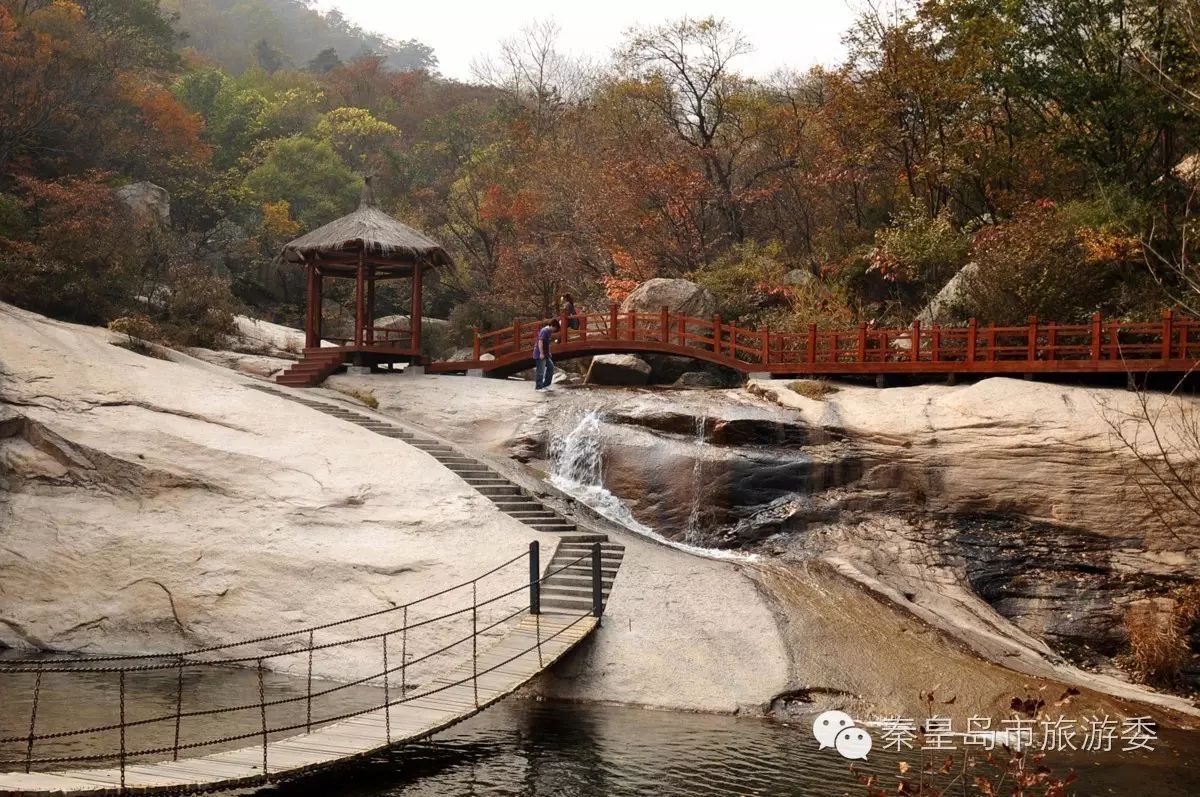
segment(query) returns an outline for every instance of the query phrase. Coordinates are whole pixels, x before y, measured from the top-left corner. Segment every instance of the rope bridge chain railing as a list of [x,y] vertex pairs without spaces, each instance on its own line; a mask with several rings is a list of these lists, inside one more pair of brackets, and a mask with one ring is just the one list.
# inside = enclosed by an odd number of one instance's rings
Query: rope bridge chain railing
[[[0,678],[28,678],[31,700],[27,734],[0,738],[0,751],[18,745],[24,755],[0,762],[0,770],[32,772],[47,766],[117,762],[124,791],[126,767],[137,760],[166,756],[178,761],[181,753],[193,753],[251,739],[262,740],[264,782],[270,779],[268,752],[269,738],[283,734],[311,732],[317,727],[382,710],[386,711],[387,741],[392,744],[391,713],[394,708],[470,683],[479,709],[479,678],[537,650],[540,669],[543,645],[572,629],[589,616],[598,618],[604,613],[600,544],[587,553],[542,575],[539,542],[533,541],[525,552],[471,579],[406,603],[326,623],[222,644],[163,653],[0,660]],[[57,673],[91,674],[113,679],[118,722],[40,733],[38,714],[47,675]],[[231,667],[254,668],[258,699],[229,706],[183,710],[184,671]],[[541,629],[540,585],[568,568],[590,567],[594,602],[589,611],[579,613],[570,624],[544,636]],[[313,653],[367,644],[377,648],[381,667],[364,676],[314,690]],[[174,673],[176,681],[174,710],[149,717],[130,718],[127,680],[139,673]],[[536,619],[534,638],[528,646],[498,663],[479,669],[479,638],[527,612]],[[305,664],[305,694],[268,699],[265,684],[266,662],[297,656]],[[471,675],[423,690],[409,680],[413,666],[458,656],[470,644]],[[186,723],[201,717],[243,718],[250,716],[253,728],[187,742],[180,738]],[[115,748],[95,753],[36,756],[39,743],[115,734]],[[415,651],[410,648],[412,631],[434,628],[470,618],[470,630],[428,650]],[[382,700],[349,710],[334,707],[322,714],[322,701],[351,688],[381,683]],[[335,640],[323,641],[317,635],[380,617],[398,618],[383,629]],[[529,574],[517,585],[480,598],[480,583],[499,578],[527,560]],[[139,748],[130,744],[130,730],[162,727],[172,743]],[[410,622],[413,608],[447,596],[461,600],[462,605]],[[269,723],[269,708],[304,706],[303,718]],[[287,649],[238,653],[240,649],[287,641]],[[481,609],[499,607],[500,617],[480,622]],[[503,602],[523,592],[529,596],[513,611]],[[399,662],[394,658],[398,642]]]

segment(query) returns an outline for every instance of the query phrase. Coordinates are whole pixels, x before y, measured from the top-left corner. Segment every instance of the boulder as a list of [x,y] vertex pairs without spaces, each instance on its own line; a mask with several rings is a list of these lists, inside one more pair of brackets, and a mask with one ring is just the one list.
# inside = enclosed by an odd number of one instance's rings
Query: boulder
[[[717,302],[711,291],[696,283],[682,279],[655,278],[642,283],[625,299],[620,308],[621,312],[658,313],[664,305],[673,313],[679,313],[698,318],[709,319],[717,312]],[[689,358],[664,355],[649,355],[644,358],[651,368],[650,381],[659,384],[671,384],[686,372],[695,368],[696,362]]]
[[959,303],[964,285],[978,270],[978,265],[974,262],[969,262],[962,267],[939,291],[917,317],[924,324],[931,324],[944,323],[954,320],[951,316],[954,306]]
[[681,375],[674,383],[674,387],[687,388],[720,388],[724,386],[721,378],[712,372],[704,371],[690,371]]
[[620,308],[621,312],[637,312],[642,313],[659,312],[664,305],[673,313],[679,313],[699,318],[708,319],[717,312],[717,301],[708,289],[696,283],[682,279],[655,278],[642,283],[625,299]]
[[648,383],[651,372],[651,365],[639,357],[627,354],[615,354],[611,355],[600,355],[593,358],[585,380],[586,384],[624,386],[644,385]]
[[142,221],[156,223],[167,227],[170,223],[170,196],[166,189],[150,182],[143,181],[124,186],[116,190],[114,195],[129,207],[135,217]]

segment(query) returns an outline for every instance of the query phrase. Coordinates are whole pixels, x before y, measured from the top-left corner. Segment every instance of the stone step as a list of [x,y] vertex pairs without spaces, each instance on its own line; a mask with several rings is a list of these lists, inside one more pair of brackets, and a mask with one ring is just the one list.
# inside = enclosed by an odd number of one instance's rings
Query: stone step
[[547,533],[554,533],[575,531],[577,527],[573,524],[545,523],[523,520],[522,522],[526,525],[536,530]]
[[580,534],[566,535],[562,536],[563,544],[572,543],[578,543],[607,542],[607,536],[602,534],[586,533],[578,533]]
[[[591,563],[585,561],[567,566],[567,562],[553,563],[547,568],[547,573],[553,574],[552,578],[563,577],[591,577]],[[603,579],[615,577],[620,565],[601,562],[601,578]]]
[[522,521],[538,521],[542,520],[553,521],[560,520],[559,516],[547,510],[515,510],[508,513]]
[[572,611],[582,613],[592,608],[592,600],[590,597],[586,599],[578,599],[558,597],[550,597],[541,599],[540,603],[541,609],[563,609]]
[[464,477],[463,480],[469,484],[476,487],[493,486],[511,486],[516,487],[512,483],[506,480],[498,478],[478,477]]
[[480,493],[486,496],[519,496],[523,495],[519,487],[511,485],[484,485],[474,488]]
[[[562,573],[551,577],[542,583],[543,590],[560,586],[591,590],[592,580],[591,576],[578,576]],[[606,592],[615,580],[615,576],[604,576],[602,571],[601,583],[603,588]]]
[[[585,554],[591,554],[593,550],[592,544],[567,543],[565,544],[560,544],[557,550],[559,555],[575,557]],[[614,558],[619,559],[623,558],[624,552],[624,547],[611,543],[600,543],[601,547],[601,559]]]

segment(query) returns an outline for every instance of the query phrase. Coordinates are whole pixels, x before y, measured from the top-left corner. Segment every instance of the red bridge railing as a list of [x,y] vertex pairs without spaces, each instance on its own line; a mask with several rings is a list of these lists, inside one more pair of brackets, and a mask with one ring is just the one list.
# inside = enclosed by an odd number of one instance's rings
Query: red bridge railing
[[[864,324],[852,330],[824,331],[812,324],[806,332],[779,332],[741,328],[716,317],[706,319],[671,313],[665,307],[658,313],[621,312],[614,306],[606,312],[561,316],[553,351],[574,356],[611,351],[638,351],[695,356],[749,372],[804,373],[904,373],[1188,370],[1200,362],[1200,322],[1164,311],[1158,323],[1106,321],[1097,313],[1088,324],[1063,325],[1031,317],[1026,325],[1015,326],[981,325],[973,318],[964,326],[923,326],[919,321],[902,328],[879,328]],[[475,332],[471,362],[433,364],[432,370],[449,371],[467,365],[485,370],[521,365],[532,356],[536,336],[547,320],[515,321],[511,327],[485,333]]]

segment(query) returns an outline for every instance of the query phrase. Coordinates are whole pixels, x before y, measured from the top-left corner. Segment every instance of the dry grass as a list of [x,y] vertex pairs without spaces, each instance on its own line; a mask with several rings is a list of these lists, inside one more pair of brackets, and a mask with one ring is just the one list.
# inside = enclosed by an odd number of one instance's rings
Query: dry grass
[[838,392],[838,388],[834,386],[824,379],[814,379],[812,380],[798,380],[790,383],[788,386],[792,391],[806,398],[818,401],[823,401],[825,396]]
[[1130,606],[1125,613],[1124,623],[1130,640],[1131,664],[1135,674],[1144,683],[1166,687],[1178,685],[1182,673],[1192,659],[1193,653],[1190,646],[1190,630],[1200,617],[1200,584],[1195,584],[1181,590],[1172,598],[1138,602]]
[[370,391],[360,390],[352,388],[334,386],[333,389],[356,400],[372,409],[377,409],[379,405],[378,399]]

